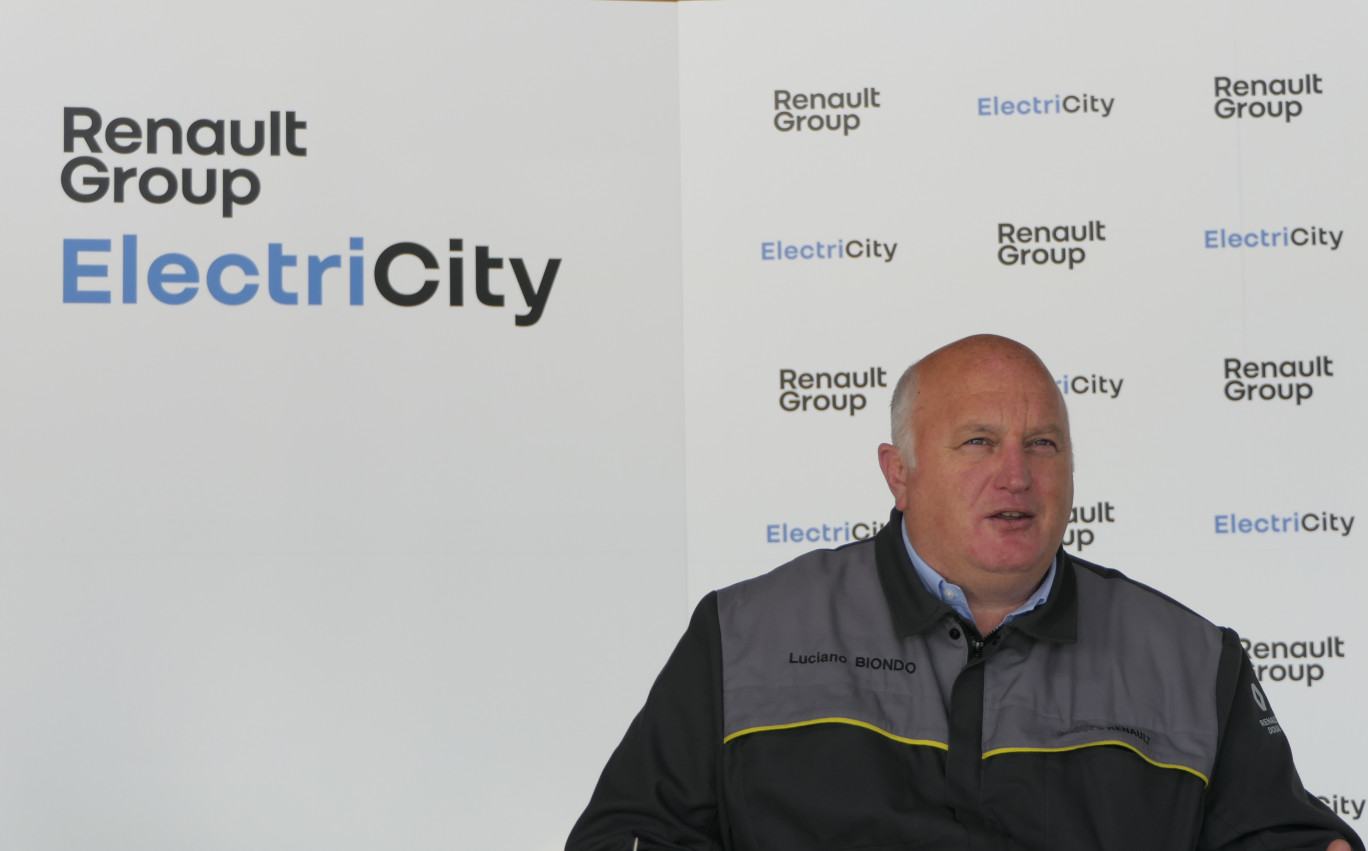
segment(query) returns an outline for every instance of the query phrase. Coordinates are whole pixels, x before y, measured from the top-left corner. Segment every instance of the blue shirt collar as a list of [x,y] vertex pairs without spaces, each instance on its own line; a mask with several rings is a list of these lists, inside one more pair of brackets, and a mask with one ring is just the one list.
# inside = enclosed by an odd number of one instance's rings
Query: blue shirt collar
[[[962,588],[946,580],[919,556],[909,539],[904,521],[901,525],[902,538],[916,574],[926,590],[953,610],[968,623],[975,623]],[[1052,560],[1045,576],[1032,596],[1003,620],[1003,625],[1043,604],[1048,597],[1056,574],[1056,560]]]

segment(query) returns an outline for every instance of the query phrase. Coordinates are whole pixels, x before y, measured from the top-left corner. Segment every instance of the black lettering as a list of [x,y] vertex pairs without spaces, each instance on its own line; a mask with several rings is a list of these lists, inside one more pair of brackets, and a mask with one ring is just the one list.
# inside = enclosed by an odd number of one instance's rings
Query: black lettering
[[[102,120],[98,111],[90,108],[66,107],[64,111],[64,152],[73,154],[75,141],[78,137],[85,141],[88,151],[92,153],[103,153],[95,138],[102,124]],[[76,127],[75,122],[76,118],[85,118],[90,122],[88,126],[81,128]]]
[[114,203],[120,203],[124,202],[125,185],[128,180],[137,176],[138,171],[136,168],[116,167],[114,171],[113,196]]
[[176,154],[182,154],[182,130],[180,124],[173,119],[149,119],[147,126],[147,152],[151,154],[158,153],[157,136],[158,131],[165,129],[171,132],[171,153]]
[[241,122],[235,119],[231,123],[230,136],[231,134],[230,144],[233,151],[239,155],[248,156],[257,154],[264,148],[265,140],[265,126],[263,121],[253,121],[254,134],[252,146],[246,146],[242,144],[241,135]]
[[[115,119],[108,124],[105,135],[106,141],[112,151],[117,153],[124,154],[136,151],[141,145],[141,127],[132,119],[120,117]],[[131,140],[127,143],[122,141]]]
[[[196,154],[205,155],[213,154],[220,155],[224,154],[224,128],[222,120],[199,119],[193,122],[187,130],[187,142],[191,150]],[[198,140],[199,131],[207,129],[213,131],[212,142],[207,145],[201,144]]]
[[501,306],[505,303],[503,295],[491,293],[489,286],[489,270],[503,268],[503,258],[490,257],[488,246],[476,246],[476,294],[479,301],[483,304],[490,306]]
[[[169,202],[177,193],[179,187],[174,173],[168,169],[160,167],[154,167],[145,171],[141,176],[138,183],[141,196],[146,200],[155,204],[163,204]],[[153,193],[150,187],[151,181],[157,178],[162,179],[166,184],[163,192],[159,194]]]
[[533,325],[540,319],[544,309],[561,262],[559,258],[548,258],[539,286],[534,287],[521,258],[510,258],[510,263],[529,312],[515,316],[515,326],[526,327]]
[[89,167],[99,174],[106,174],[107,170],[102,161],[95,157],[87,156],[80,156],[69,161],[62,171],[61,180],[62,188],[66,195],[77,202],[90,203],[98,200],[104,196],[108,190],[109,177],[84,176],[80,182],[82,186],[91,188],[84,192],[78,190],[73,183],[73,176],[77,168]]
[[[256,200],[260,193],[260,182],[256,175],[250,169],[225,169],[223,173],[223,200],[222,213],[224,218],[231,218],[233,214],[232,208],[234,204],[249,204]],[[248,188],[245,195],[239,195],[234,189],[234,184],[239,179],[245,179]]]
[[188,202],[195,204],[205,204],[212,200],[216,194],[217,169],[206,169],[206,186],[205,193],[197,196],[192,189],[192,168],[183,168],[181,174],[182,193]]
[[297,156],[303,156],[307,153],[306,148],[297,144],[295,131],[307,129],[307,122],[298,121],[294,111],[286,111],[286,148],[288,153]]
[[438,280],[428,278],[417,291],[411,294],[401,292],[392,286],[389,274],[390,264],[399,256],[406,255],[417,257],[426,269],[434,272],[440,268],[437,260],[433,254],[422,245],[411,242],[401,242],[388,247],[378,256],[374,269],[375,284],[381,295],[393,304],[408,307],[421,305],[431,298],[438,288]]

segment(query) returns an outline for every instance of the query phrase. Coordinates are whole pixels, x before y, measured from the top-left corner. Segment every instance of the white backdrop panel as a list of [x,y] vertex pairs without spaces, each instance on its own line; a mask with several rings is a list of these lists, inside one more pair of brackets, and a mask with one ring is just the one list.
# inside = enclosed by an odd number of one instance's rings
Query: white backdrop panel
[[[890,387],[910,360],[962,336],[984,330],[1014,336],[1039,351],[1068,395],[1077,452],[1076,511],[1066,542],[1070,549],[1156,586],[1268,647],[1264,681],[1293,737],[1307,784],[1319,794],[1366,800],[1360,766],[1368,752],[1354,712],[1365,696],[1359,532],[1217,533],[1218,514],[1247,518],[1357,516],[1362,505],[1351,478],[1368,463],[1361,442],[1330,437],[1363,415],[1362,273],[1363,161],[1351,148],[1365,105],[1365,68],[1355,40],[1365,13],[1349,3],[1305,9],[1285,3],[1085,7],[1072,3],[946,5],[808,0],[755,1],[681,6],[690,596],[742,579],[886,518],[891,501],[876,467],[875,444],[887,439]],[[1216,114],[1216,79],[1306,79],[1322,92],[1305,95],[1295,119],[1223,119]],[[871,388],[862,410],[785,410],[785,368],[811,379],[885,369],[887,386]],[[1322,364],[1334,375],[1246,382],[1312,387],[1310,399],[1231,401],[1226,361]],[[1079,227],[1082,241],[1045,245],[1003,238],[1003,231],[1057,225]],[[1282,245],[1210,249],[1207,234],[1222,231],[1283,233]],[[1339,247],[1285,245],[1296,229],[1341,239]],[[1056,248],[1062,262],[1013,262],[1012,249]],[[803,112],[795,94],[851,94]],[[867,241],[897,248],[872,259],[849,252]],[[820,129],[792,124],[812,114],[832,119]],[[1334,658],[1284,658],[1334,646]],[[1008,115],[1002,102],[1029,108]]]
[[[0,484],[0,846],[30,849],[556,847],[685,620],[678,168],[677,39],[673,6],[519,1],[504,3],[398,3],[364,13],[304,3],[250,3],[219,11],[148,1],[134,6],[9,4],[0,50],[11,127],[0,143],[8,200],[2,213],[10,282],[0,294],[0,394],[5,399]],[[264,120],[271,111],[295,112],[302,155],[171,155],[168,135],[157,152],[63,151],[64,106],[115,117]],[[124,202],[76,203],[60,187],[62,167],[80,153],[99,157],[107,167],[193,169],[200,192],[205,168],[252,168],[261,195],[235,209],[144,201],[131,181]],[[181,253],[197,264],[196,294],[182,306],[159,302],[147,281],[157,256]],[[109,268],[80,278],[81,290],[111,292],[111,304],[64,303],[64,240],[109,240],[107,252],[86,247],[75,262]],[[391,284],[403,294],[440,282],[429,302],[403,308],[382,297],[375,269],[386,247],[410,241],[432,252],[432,272],[412,249],[394,259]],[[540,319],[530,326],[512,258],[544,289],[549,259],[561,261]],[[222,276],[227,292],[258,286],[245,305],[223,305],[208,292],[209,265],[225,253],[247,258]],[[136,237],[137,303],[122,303],[125,235]],[[320,305],[308,305],[310,255],[340,263],[321,277]],[[503,265],[490,270],[482,304],[476,267],[481,245]],[[449,260],[463,259],[462,306],[451,306]],[[296,264],[281,267],[276,299],[269,290],[271,244]],[[361,269],[361,305],[349,289],[353,257]]]

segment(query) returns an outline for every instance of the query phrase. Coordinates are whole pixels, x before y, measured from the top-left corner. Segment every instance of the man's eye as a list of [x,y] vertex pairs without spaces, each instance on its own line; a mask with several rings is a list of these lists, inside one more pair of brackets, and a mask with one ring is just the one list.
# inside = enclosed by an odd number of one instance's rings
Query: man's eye
[[1052,447],[1056,445],[1054,440],[1042,438],[1032,441],[1032,445],[1037,446],[1043,446]]
[[983,446],[988,445],[988,441],[986,438],[978,437],[967,440],[965,445],[976,445]]

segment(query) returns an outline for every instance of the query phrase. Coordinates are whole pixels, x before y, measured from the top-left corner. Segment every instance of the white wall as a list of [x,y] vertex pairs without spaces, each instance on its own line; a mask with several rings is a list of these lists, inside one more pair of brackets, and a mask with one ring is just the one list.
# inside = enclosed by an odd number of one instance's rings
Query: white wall
[[[911,359],[969,332],[1004,332],[1032,345],[1059,374],[1121,381],[1119,393],[1071,393],[1080,507],[1110,504],[1113,522],[1070,526],[1093,537],[1081,554],[1153,584],[1258,642],[1341,639],[1342,659],[1276,661],[1322,665],[1316,683],[1265,680],[1313,792],[1364,801],[1356,707],[1363,699],[1361,531],[1218,536],[1216,515],[1359,514],[1364,385],[1361,126],[1365,97],[1359,7],[1253,3],[1099,10],[1061,3],[945,7],[901,2],[399,2],[369,13],[288,1],[205,8],[140,0],[132,5],[8,3],[0,38],[5,95],[3,246],[9,264],[0,309],[0,846],[30,849],[557,847],[700,594],[785,561],[813,544],[768,543],[768,527],[884,523],[890,503],[875,463],[891,383]],[[134,118],[265,120],[272,110],[296,113],[304,156],[119,153],[62,150],[64,107]],[[220,203],[146,202],[131,179],[125,201],[76,202],[61,189],[62,168],[82,154],[113,167],[191,169],[252,169],[261,194],[224,217]],[[1334,359],[1303,404],[1225,399],[1224,359],[1308,360]],[[1217,118],[1213,79],[1302,77],[1322,78],[1294,122]],[[998,226],[1105,223],[1076,268],[1003,266]],[[851,134],[778,131],[773,94],[865,90],[880,92]],[[782,409],[783,370],[880,374],[856,414]],[[1205,249],[1204,232],[1309,227],[1341,233],[1339,248]],[[1112,101],[1109,115],[978,116],[979,98],[1046,98],[1086,93]],[[763,244],[866,241],[897,244],[892,259],[763,260]],[[397,290],[441,282],[428,303],[400,308],[380,295],[373,268],[388,245],[422,244],[442,268],[405,253],[391,267]],[[196,263],[195,296],[177,306],[156,299],[148,267],[169,252]],[[550,259],[561,260],[539,319],[529,326],[513,257],[539,285]],[[225,291],[258,285],[246,304],[222,304],[208,289],[210,263],[234,253],[258,267],[227,267]],[[450,306],[449,239],[462,239],[464,305]],[[109,304],[63,300],[74,264],[108,266],[73,279],[81,292],[109,291]],[[123,303],[124,236],[137,237],[136,303]],[[505,261],[490,273],[490,307],[476,294],[476,246]],[[308,255],[339,260],[322,278],[322,305],[308,305]],[[284,269],[274,300],[267,269],[273,242],[298,262]],[[360,264],[361,305],[349,303],[352,258]],[[70,240],[110,240],[106,254]]]

